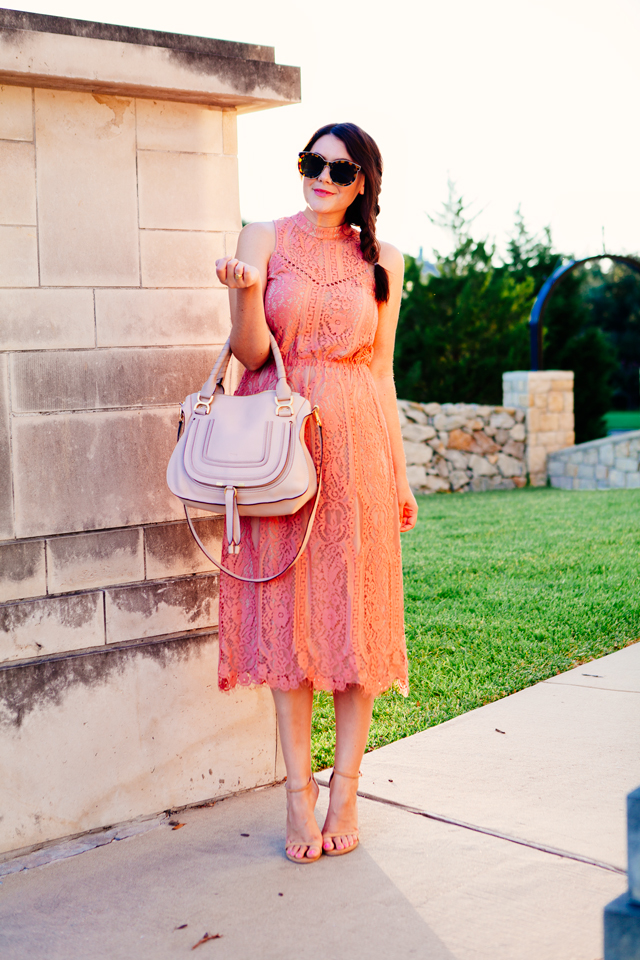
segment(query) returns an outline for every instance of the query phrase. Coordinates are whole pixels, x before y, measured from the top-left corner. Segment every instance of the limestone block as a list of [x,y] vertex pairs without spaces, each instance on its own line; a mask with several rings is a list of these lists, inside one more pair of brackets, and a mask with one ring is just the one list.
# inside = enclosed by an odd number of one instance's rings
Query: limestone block
[[65,290],[36,289],[32,290],[0,290],[0,348],[8,350],[36,350],[93,347],[95,342],[93,297],[91,290]]
[[522,442],[526,439],[526,434],[525,427],[523,423],[519,422],[510,430],[510,438],[517,442]]
[[[563,489],[573,489],[573,481],[570,477],[552,476],[551,475],[550,480],[551,486],[556,488]],[[532,481],[532,485],[539,486],[543,484],[534,484]]]
[[638,472],[626,474],[626,487],[635,489],[640,488],[640,473]]
[[471,468],[474,478],[485,477],[491,477],[498,473],[498,467],[490,463],[484,458],[475,454],[472,454],[469,460],[469,467]]
[[584,458],[583,463],[588,464],[595,465],[598,461],[598,453],[597,448],[591,448],[584,451]]
[[556,477],[565,475],[565,462],[559,459],[549,459],[548,464],[548,473],[550,477]]
[[497,430],[511,430],[515,425],[515,421],[513,417],[506,413],[495,413],[490,418],[490,426]]
[[558,430],[563,431],[573,431],[574,427],[574,413],[562,413],[558,415]]
[[[595,480],[595,466],[587,464],[583,464],[577,467],[577,477],[580,479],[586,479]],[[581,489],[585,489],[582,486]]]
[[524,466],[522,461],[503,453],[503,454],[498,455],[497,464],[499,470],[503,477],[509,478],[522,475],[524,471]]
[[453,449],[445,449],[442,454],[452,465],[455,470],[465,470],[470,463],[471,455],[465,453],[459,450]]
[[462,470],[455,470],[450,473],[449,479],[452,491],[457,491],[468,485],[470,481],[470,478],[466,471]]
[[524,455],[524,443],[510,439],[504,446],[501,453],[520,459],[523,459]]
[[[189,575],[202,572],[216,572],[216,568],[206,557],[197,545],[186,522],[169,524],[160,524],[145,528],[144,532],[147,580],[171,577]],[[209,519],[195,520],[194,525],[200,538],[209,552],[220,562],[224,521],[221,516]]]
[[125,529],[54,538],[47,541],[47,567],[50,593],[60,593],[134,581],[143,580],[145,575],[142,531],[138,528]]
[[574,413],[574,395],[573,390],[570,391],[564,392],[563,397],[563,411],[566,413]]
[[12,468],[10,422],[10,413],[8,380],[7,359],[6,355],[0,354],[0,539],[9,539],[14,537],[14,527],[12,485]]
[[556,390],[551,390],[547,396],[547,408],[549,412],[553,412],[560,413],[564,411],[564,394]]
[[100,592],[47,598],[0,605],[0,661],[19,659],[96,646],[105,643],[103,598]]
[[0,287],[38,287],[38,252],[36,228],[31,226],[14,226],[0,225]]
[[227,289],[172,290],[144,290],[104,289],[95,291],[97,346],[141,346],[224,343],[228,337],[230,326],[229,303]]
[[237,250],[237,246],[238,238],[239,234],[234,232],[225,232],[225,256],[235,256]]
[[[473,436],[465,430],[455,429],[450,432],[448,439],[448,448],[457,450],[479,452]],[[478,432],[481,428],[482,424],[479,425]],[[480,423],[478,420],[474,422]]]
[[545,487],[547,484],[547,475],[545,471],[540,472],[529,472],[529,482],[530,486],[535,487]]
[[0,602],[21,599],[43,595],[47,593],[44,541],[23,541],[0,544]]
[[609,483],[610,487],[615,488],[622,488],[626,486],[626,477],[625,473],[615,469],[611,469],[609,472]]
[[141,228],[160,229],[219,231],[241,229],[238,186],[237,159],[233,157],[206,154],[174,153],[155,151],[138,151],[138,171],[140,222]]
[[636,459],[625,457],[617,457],[615,461],[615,470],[621,471],[629,473],[638,471],[638,463]]
[[574,385],[573,373],[570,377],[566,377],[563,379],[553,379],[551,385],[551,391],[555,392],[559,392],[564,394],[568,394],[573,397]]
[[25,352],[12,355],[11,374],[14,413],[50,412],[61,410],[103,409],[114,407],[147,406],[181,403],[187,394],[196,392],[206,380],[219,353],[220,347],[193,347],[109,349],[84,351]]
[[540,432],[552,432],[561,429],[560,425],[559,414],[548,413],[546,414],[541,414],[538,428]]
[[135,107],[134,100],[88,93],[35,89],[36,148],[41,281],[43,285],[82,286],[139,286],[137,189],[136,184]]
[[413,489],[417,489],[426,484],[427,476],[424,466],[415,465],[407,467],[407,479],[409,484]]
[[[403,409],[406,417],[412,421],[419,424],[424,425],[428,425],[428,416],[434,416],[434,414],[428,413],[419,405],[416,403],[406,401]],[[438,405],[438,413],[440,410],[440,405]]]
[[436,435],[435,429],[431,426],[426,426],[408,422],[405,417],[405,424],[402,428],[402,436],[404,440],[410,441],[416,443],[422,443],[427,440],[433,439]]
[[564,475],[573,478],[577,478],[580,468],[581,470],[581,465],[571,461],[566,461],[565,466]]
[[166,466],[175,443],[176,427],[175,410],[146,410],[105,413],[52,414],[48,416],[23,416],[15,419],[13,429],[16,526],[20,538],[92,530],[179,519],[181,514],[180,502],[167,490],[165,478]]
[[237,155],[238,151],[237,134],[237,108],[223,109],[222,117],[224,153],[228,155]]
[[407,440],[403,443],[406,460],[407,465],[416,465],[429,463],[433,456],[433,449],[425,443],[415,443]]
[[107,643],[113,643],[216,626],[218,622],[218,605],[219,583],[217,574],[212,574],[124,587],[109,588],[105,592],[106,606],[105,610]]
[[574,489],[585,490],[593,490],[597,489],[597,485],[594,477],[592,478],[577,478],[574,482]]
[[0,224],[36,225],[35,166],[34,148],[32,143],[16,141],[0,141]]
[[33,141],[33,108],[32,104],[33,92],[32,88],[28,87],[5,85],[0,85],[0,140]]
[[546,469],[547,452],[545,446],[534,445],[530,443],[527,448],[527,466],[529,474],[535,474],[544,473]]
[[450,489],[450,485],[449,480],[438,476],[432,476],[430,475],[425,478],[423,486],[428,490],[435,492],[448,492]]
[[137,145],[139,150],[180,151],[186,152],[219,154],[223,152],[223,111],[213,106],[157,100],[137,99],[136,104]]
[[595,476],[597,480],[605,480],[608,475],[608,468],[603,464],[597,464],[595,468]]
[[216,682],[218,646],[215,636],[203,634],[123,648],[111,647],[71,658],[9,667],[0,673],[0,766],[3,772],[3,818],[0,824],[0,850],[6,851],[122,822],[142,815],[217,798],[275,780],[276,728],[272,696],[267,688],[237,688],[229,692],[219,691]]
[[224,255],[224,235],[220,233],[143,230],[140,234],[140,241],[142,272],[142,284],[146,287],[222,287],[217,278],[215,271],[215,261]]

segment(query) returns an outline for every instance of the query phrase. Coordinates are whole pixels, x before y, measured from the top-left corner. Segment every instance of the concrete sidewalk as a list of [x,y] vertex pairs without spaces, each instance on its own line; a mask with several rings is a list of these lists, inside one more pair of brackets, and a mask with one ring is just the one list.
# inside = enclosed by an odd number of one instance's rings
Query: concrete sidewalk
[[[317,953],[327,960],[405,960],[599,960],[602,956],[602,912],[605,904],[626,889],[625,795],[640,784],[640,643],[370,754],[364,758],[360,810],[362,844],[352,855],[301,867],[283,857],[284,787],[267,788],[179,814],[183,827],[173,831],[164,820],[146,832],[66,859],[2,877],[0,892],[0,955],[3,960],[161,960],[191,955],[191,948],[205,933],[222,935],[198,946],[198,958],[287,960]],[[327,789],[320,790],[319,822],[327,804]]]

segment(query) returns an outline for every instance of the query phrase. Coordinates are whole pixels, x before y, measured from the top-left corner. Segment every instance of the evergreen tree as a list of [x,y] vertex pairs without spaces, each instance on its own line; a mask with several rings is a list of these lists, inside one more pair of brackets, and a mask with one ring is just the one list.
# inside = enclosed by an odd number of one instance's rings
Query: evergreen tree
[[[495,248],[486,241],[474,241],[471,232],[472,219],[462,198],[457,196],[451,183],[449,197],[442,214],[432,220],[448,229],[454,238],[454,251],[448,256],[436,255],[440,276],[426,275],[417,260],[407,256],[405,286],[396,343],[395,367],[398,396],[418,400],[438,399],[497,404],[501,402],[503,371],[529,368],[529,314],[535,298],[543,283],[562,260],[554,249],[548,228],[540,238],[529,233],[519,209],[505,257],[497,265]],[[593,308],[586,297],[585,271],[579,269],[566,275],[552,292],[544,316],[544,366],[548,369],[569,369],[575,372],[576,443],[605,435],[604,415],[611,407],[611,379],[617,364],[615,344],[594,320]]]

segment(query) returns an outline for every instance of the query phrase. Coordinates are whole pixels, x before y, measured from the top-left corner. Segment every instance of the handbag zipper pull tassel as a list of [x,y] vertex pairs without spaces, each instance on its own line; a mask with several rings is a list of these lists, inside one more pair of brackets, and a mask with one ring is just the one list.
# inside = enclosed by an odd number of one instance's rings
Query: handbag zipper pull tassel
[[238,555],[240,548],[241,531],[240,524],[240,519],[237,506],[237,495],[236,488],[232,486],[226,486],[225,491],[226,532],[228,543],[228,553],[231,555]]

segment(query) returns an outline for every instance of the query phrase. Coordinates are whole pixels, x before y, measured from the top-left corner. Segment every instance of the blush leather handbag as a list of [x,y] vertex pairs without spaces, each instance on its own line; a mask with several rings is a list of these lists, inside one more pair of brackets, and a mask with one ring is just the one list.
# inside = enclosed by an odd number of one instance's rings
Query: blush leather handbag
[[[296,563],[307,545],[317,510],[322,480],[323,442],[321,421],[317,405],[312,409],[309,400],[292,390],[288,382],[281,354],[273,335],[268,333],[278,378],[275,389],[248,396],[227,396],[222,384],[231,356],[230,341],[226,342],[210,375],[199,393],[188,396],[182,404],[177,444],[167,467],[167,483],[172,493],[182,501],[190,531],[203,553],[223,572],[244,582],[265,583],[280,577]],[[241,538],[240,516],[291,516],[315,496],[315,500],[297,556],[274,576],[255,578],[242,576],[228,569],[212,557],[199,538],[189,514],[189,507],[225,515],[229,555],[239,554]],[[305,440],[306,425],[312,417],[319,435],[320,463],[317,471]]]

